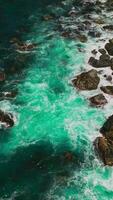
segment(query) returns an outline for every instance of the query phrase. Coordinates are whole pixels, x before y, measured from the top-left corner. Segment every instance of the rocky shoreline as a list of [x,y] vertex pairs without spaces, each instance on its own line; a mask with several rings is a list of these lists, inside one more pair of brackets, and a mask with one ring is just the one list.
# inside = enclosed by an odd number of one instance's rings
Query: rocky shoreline
[[[104,48],[96,49],[96,48],[91,51],[91,52],[94,56],[90,56],[88,63],[92,68],[91,70],[82,73],[78,75],[72,80],[73,86],[77,89],[82,91],[86,90],[88,91],[95,90],[99,87],[101,92],[96,95],[89,98],[90,105],[93,106],[98,107],[102,107],[108,103],[109,103],[105,96],[106,94],[112,96],[113,94],[113,86],[112,82],[113,76],[112,69],[113,71],[113,38],[111,38],[107,43],[106,41]],[[109,117],[100,130],[100,134],[102,134],[102,136],[96,138],[94,142],[95,149],[101,159],[105,165],[113,166],[113,115]],[[105,69],[103,68],[109,68],[111,69],[111,73],[110,75],[104,74],[104,79],[109,83],[106,85],[102,85],[100,86],[99,84],[101,80],[99,73],[101,73],[101,69]],[[113,31],[113,26],[111,25],[104,25],[103,28],[105,30]],[[97,60],[97,58],[95,58],[98,53],[100,55]],[[109,3],[111,6],[110,2],[109,0]],[[83,42],[82,40],[79,41]],[[88,25],[90,24],[89,22]],[[98,70],[95,69],[97,68]]]

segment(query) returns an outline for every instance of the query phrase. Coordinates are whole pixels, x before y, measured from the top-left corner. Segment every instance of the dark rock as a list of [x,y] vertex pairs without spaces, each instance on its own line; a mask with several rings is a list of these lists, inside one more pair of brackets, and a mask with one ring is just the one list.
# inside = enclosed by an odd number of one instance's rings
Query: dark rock
[[97,53],[96,49],[95,49],[90,52],[95,55],[97,54]]
[[113,71],[113,58],[111,58],[111,68]]
[[100,106],[104,106],[107,102],[107,101],[103,94],[99,94],[97,95],[96,95],[90,98],[89,99],[91,103],[91,105],[94,105],[99,107]]
[[[109,139],[108,134],[109,133],[112,133],[110,138],[112,138],[113,140],[113,115],[111,115],[106,121],[103,125],[101,129],[100,130],[101,133],[108,139]],[[109,134],[109,135],[110,135],[111,134]]]
[[75,79],[72,81],[74,86],[79,89],[82,90],[93,90],[97,89],[98,85],[100,81],[100,79],[97,74],[97,71],[93,69],[87,72],[84,72],[77,76],[76,79]]
[[104,24],[104,20],[100,18],[99,19],[95,19],[94,22],[95,23],[101,25],[99,24]]
[[70,32],[66,31],[64,32],[62,32],[61,36],[66,37],[66,38],[70,37]]
[[14,91],[6,92],[1,92],[0,95],[0,99],[10,99],[15,98],[18,93],[18,91],[16,90],[12,90]]
[[106,50],[102,48],[98,50],[101,54],[105,55],[106,54]]
[[53,19],[53,16],[51,15],[44,15],[43,18],[43,20],[48,21]]
[[111,143],[104,137],[97,137],[94,143],[96,151],[98,152],[99,156],[102,160],[105,165],[113,166],[113,144],[109,144]]
[[3,124],[3,127],[8,128],[13,126],[14,125],[14,121],[13,116],[11,113],[7,113],[1,110],[0,111],[0,121],[2,126]]
[[98,67],[98,60],[93,57],[90,57],[89,61],[87,62],[94,67]]
[[88,35],[95,38],[96,37],[100,37],[101,35],[101,33],[96,31],[90,31],[89,30]]
[[0,74],[0,82],[5,81],[6,77],[5,73],[1,71]]
[[102,27],[104,28],[102,29],[106,30],[113,31],[113,25],[107,25]]
[[79,35],[78,38],[80,41],[80,42],[84,43],[87,42],[87,37],[84,35]]
[[30,51],[36,48],[37,46],[38,45],[34,43],[28,44],[24,43],[21,45],[16,45],[16,49],[22,51]]
[[107,42],[105,45],[105,48],[107,51],[109,55],[113,56],[113,44],[111,39],[108,44]]
[[103,86],[99,88],[105,93],[111,95],[113,95],[113,86]]
[[111,66],[111,63],[110,56],[106,54],[104,54],[100,56],[98,63],[98,67],[107,67]]
[[94,143],[96,151],[97,151],[100,157],[104,163],[106,165],[113,166],[113,115],[109,117],[103,125],[101,129],[100,128],[100,133],[104,135],[101,137],[97,137]]
[[112,76],[110,75],[109,74],[106,78],[107,81],[111,82],[112,80]]
[[89,64],[96,68],[108,67],[112,65],[111,64],[110,56],[106,54],[104,54],[100,56],[99,60],[95,59],[94,57],[90,57],[89,61],[88,62]]

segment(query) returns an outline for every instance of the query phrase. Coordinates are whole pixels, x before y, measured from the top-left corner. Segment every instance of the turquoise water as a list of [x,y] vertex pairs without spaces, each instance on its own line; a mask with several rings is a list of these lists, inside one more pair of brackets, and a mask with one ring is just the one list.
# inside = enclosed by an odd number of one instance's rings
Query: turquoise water
[[[21,3],[18,4],[6,2],[3,6],[6,16],[5,24],[11,23],[14,33],[3,25],[3,39],[9,39],[21,25],[25,25],[29,27],[29,32],[20,34],[24,40],[38,43],[37,49],[29,54],[32,58],[18,74],[10,75],[6,83],[2,88],[13,87],[18,88],[18,95],[13,101],[5,100],[0,102],[0,108],[13,112],[16,118],[15,126],[9,130],[1,132],[0,139],[0,200],[14,199],[19,200],[78,200],[113,200],[113,171],[112,167],[105,167],[96,157],[93,147],[93,141],[99,133],[99,129],[105,120],[106,112],[111,113],[112,111],[107,107],[104,109],[91,107],[87,99],[87,95],[80,93],[72,86],[71,79],[77,74],[81,72],[81,69],[85,67],[88,51],[91,46],[95,44],[95,40],[88,40],[87,44],[83,44],[76,40],[69,40],[61,37],[58,31],[56,31],[57,20],[43,21],[41,16],[47,13],[50,8],[58,13],[59,9],[54,6],[50,1],[50,7],[43,3],[43,6],[37,3],[33,3],[31,8],[29,3],[21,8]],[[66,155],[69,151],[73,156],[73,160],[67,160]],[[78,52],[78,43],[86,52]],[[15,22],[11,22],[15,13]],[[1,46],[1,50],[3,45],[6,46],[5,41]],[[7,58],[4,55],[4,60]]]

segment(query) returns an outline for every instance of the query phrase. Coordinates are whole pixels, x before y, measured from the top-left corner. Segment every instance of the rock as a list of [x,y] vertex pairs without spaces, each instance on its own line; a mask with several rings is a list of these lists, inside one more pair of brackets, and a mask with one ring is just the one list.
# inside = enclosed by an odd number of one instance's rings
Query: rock
[[87,37],[84,35],[79,35],[78,38],[80,41],[80,42],[84,43],[87,42]]
[[99,156],[102,160],[105,165],[113,166],[113,147],[105,137],[97,137],[94,143],[96,151],[98,152]]
[[113,95],[113,86],[103,86],[99,88],[105,93],[111,95]]
[[94,22],[95,23],[101,25],[99,24],[104,24],[104,20],[100,18],[99,19],[95,19]]
[[97,54],[97,53],[96,49],[95,49],[90,52],[95,55]]
[[5,81],[6,77],[5,73],[1,71],[0,74],[0,82]]
[[69,38],[70,37],[70,33],[67,31],[63,32],[62,32],[61,36],[66,37],[64,38]]
[[13,126],[14,125],[14,121],[13,117],[11,113],[7,113],[1,110],[0,111],[0,122],[2,126],[3,124],[3,127],[8,128]]
[[97,89],[98,85],[100,81],[100,79],[97,74],[97,71],[93,69],[87,72],[84,72],[77,76],[76,79],[75,79],[72,81],[74,86],[79,89],[82,90],[93,90]]
[[107,25],[102,27],[104,28],[102,29],[106,30],[113,31],[113,25]]
[[90,57],[89,61],[87,62],[94,67],[96,67],[97,69],[98,65],[98,60],[93,57]]
[[98,50],[101,54],[105,55],[106,54],[106,50],[102,48]]
[[[101,129],[100,128],[100,133],[101,133],[108,139],[112,138],[113,141],[113,115],[111,115],[106,121],[103,125]],[[108,134],[109,132],[109,136]]]
[[95,59],[94,57],[90,57],[89,61],[88,62],[89,64],[96,68],[100,68],[107,67],[111,66],[111,63],[110,56],[106,54],[104,54],[100,56],[99,60]]
[[28,44],[24,43],[21,45],[16,45],[16,49],[22,51],[29,51],[34,50],[37,46],[37,44],[36,43],[32,43]]
[[110,40],[108,41],[110,42],[105,44],[105,48],[107,51],[109,55],[113,56],[113,45],[112,40]]
[[100,37],[101,35],[101,33],[96,31],[90,31],[89,30],[88,35],[95,38],[96,37]]
[[1,92],[0,95],[0,99],[10,99],[15,98],[18,92],[17,90],[12,90],[14,91],[6,92]]
[[103,94],[99,94],[94,96],[90,98],[89,97],[89,101],[92,103],[90,104],[98,107],[100,106],[104,106],[107,102],[107,101]]
[[44,15],[43,18],[43,20],[48,21],[53,19],[53,16],[49,15]]
[[112,77],[113,76],[109,75],[107,77],[106,75],[106,80],[110,82],[112,81]]
[[100,132],[103,136],[101,137],[97,137],[94,143],[96,151],[97,151],[100,157],[101,158],[105,165],[113,166],[113,115],[111,115],[106,121],[103,125],[101,129],[100,128]]
[[104,55],[101,55],[98,61],[98,67],[107,67],[111,66],[111,63],[110,56],[106,54],[102,54]]
[[111,58],[111,68],[113,71],[113,58]]

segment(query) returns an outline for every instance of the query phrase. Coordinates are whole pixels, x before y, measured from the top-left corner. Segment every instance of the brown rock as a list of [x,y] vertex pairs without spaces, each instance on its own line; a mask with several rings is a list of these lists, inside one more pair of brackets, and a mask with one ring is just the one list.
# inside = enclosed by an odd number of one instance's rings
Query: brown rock
[[106,54],[106,50],[102,48],[98,50],[101,54],[105,55]]
[[99,94],[94,96],[90,98],[89,97],[89,101],[92,103],[90,104],[98,107],[103,106],[107,103],[107,101],[103,94]]
[[97,89],[98,85],[100,81],[100,79],[97,74],[97,71],[93,69],[87,72],[84,72],[77,76],[76,79],[75,79],[72,81],[74,86],[79,89],[82,90],[93,90]]
[[113,86],[103,86],[99,88],[105,93],[111,95],[113,95]]

